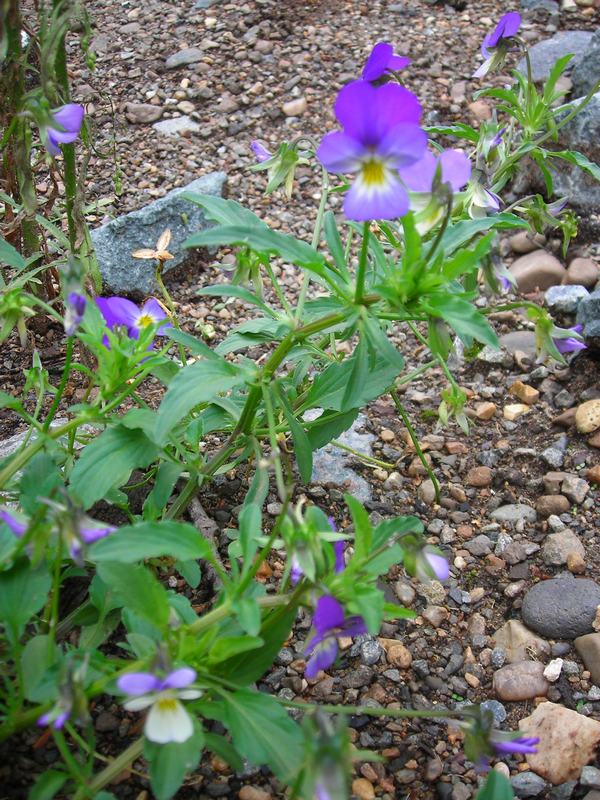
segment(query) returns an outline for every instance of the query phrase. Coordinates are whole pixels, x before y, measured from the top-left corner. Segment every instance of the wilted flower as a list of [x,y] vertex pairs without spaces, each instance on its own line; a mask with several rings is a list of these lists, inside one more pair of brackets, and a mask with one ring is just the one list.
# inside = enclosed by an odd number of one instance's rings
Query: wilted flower
[[411,63],[411,59],[394,54],[392,45],[385,42],[379,42],[373,48],[364,66],[362,76],[363,80],[372,82],[377,80],[383,76],[386,72],[392,72],[402,70]]
[[88,665],[89,655],[87,655],[78,664],[72,660],[68,662],[60,681],[58,698],[52,708],[37,719],[37,725],[44,727],[49,725],[56,730],[62,729],[68,720],[72,719],[80,725],[86,725],[89,721],[88,703],[84,687],[85,677]]
[[180,701],[200,698],[202,691],[186,688],[196,680],[196,671],[187,666],[170,672],[164,679],[152,673],[145,672],[131,673],[120,677],[117,682],[119,690],[133,697],[124,703],[126,710],[137,711],[151,707],[144,726],[144,734],[148,740],[161,744],[172,742],[184,742],[193,735],[193,723],[192,719]]
[[310,657],[305,670],[306,676],[312,678],[321,670],[329,668],[335,661],[338,651],[338,639],[342,637],[353,636],[366,633],[367,629],[362,617],[358,616],[345,617],[344,609],[338,601],[331,595],[323,595],[318,599],[313,618],[313,625],[316,632],[306,645],[305,655]]
[[174,257],[167,249],[170,243],[172,235],[170,229],[167,229],[162,232],[157,241],[154,249],[150,248],[143,248],[135,251],[131,254],[134,258],[143,259],[153,259],[162,262],[173,259]]
[[499,66],[503,61],[512,43],[511,40],[518,32],[521,24],[521,17],[519,13],[515,12],[508,12],[502,16],[495,29],[484,38],[481,48],[482,54],[486,60],[476,71],[472,77],[483,77],[494,67]]
[[456,149],[447,149],[437,155],[427,150],[418,161],[411,165],[399,170],[400,176],[408,189],[412,192],[421,193],[430,193],[433,187],[434,179],[439,167],[441,184],[449,184],[453,192],[459,192],[469,180],[471,173],[471,161],[464,151]]
[[53,157],[60,153],[60,145],[74,142],[79,134],[84,116],[84,109],[82,105],[71,103],[60,107],[51,112],[51,120],[49,125],[41,129],[41,134],[46,148]]
[[499,211],[501,201],[498,195],[482,186],[477,180],[471,182],[467,190],[466,206],[470,217],[476,219],[484,217],[491,213],[495,213]]
[[254,140],[251,144],[251,147],[255,155],[256,159],[260,164],[272,158],[273,154],[258,140]]
[[326,134],[317,151],[317,157],[328,171],[339,174],[356,172],[356,178],[344,200],[344,210],[347,217],[354,220],[393,219],[405,215],[409,209],[408,196],[397,171],[418,161],[426,151],[427,135],[418,125],[422,109],[417,98],[405,88],[391,83],[376,87],[365,81],[355,81],[341,89],[335,104],[335,113],[344,130]]
[[73,336],[83,319],[87,302],[85,296],[76,292],[70,292],[67,296],[65,305],[64,328],[67,336]]
[[[149,298],[140,309],[136,304],[126,298],[115,296],[106,298],[98,297],[96,303],[105,320],[108,327],[112,330],[120,326],[125,327],[130,338],[138,339],[141,330],[151,325],[157,324],[168,318],[167,314],[156,298]],[[171,323],[166,323],[157,328],[156,335],[165,335],[165,329],[170,327]]]
[[576,325],[563,331],[565,332],[574,334],[574,336],[559,337],[555,336],[552,337],[556,349],[563,355],[568,353],[580,351],[587,348],[587,346],[580,337],[580,335],[583,329],[582,325]]

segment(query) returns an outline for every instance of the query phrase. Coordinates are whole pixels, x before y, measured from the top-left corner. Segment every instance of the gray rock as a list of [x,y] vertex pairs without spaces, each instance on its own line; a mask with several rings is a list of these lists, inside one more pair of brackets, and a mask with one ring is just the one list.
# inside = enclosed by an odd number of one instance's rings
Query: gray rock
[[577,314],[577,323],[583,326],[582,333],[587,343],[595,347],[600,349],[600,289],[597,289],[584,300],[580,303]]
[[[552,788],[548,794],[549,800],[568,800],[572,795],[577,785],[577,781],[568,781]],[[594,800],[594,798],[586,798],[583,800]],[[596,798],[595,800],[600,800],[600,798]]]
[[560,18],[560,13],[559,4],[554,0],[522,0],[521,5],[524,11],[524,18],[528,21],[532,21],[549,24],[557,25]]
[[173,69],[190,64],[199,62],[205,55],[202,49],[195,47],[188,47],[190,48],[185,48],[167,58],[165,63],[166,69]]
[[550,638],[570,640],[593,631],[592,626],[600,600],[600,586],[590,579],[577,579],[568,573],[564,573],[555,578],[541,582],[532,587],[523,599],[522,616],[526,625],[543,636]]
[[511,784],[516,796],[521,798],[536,797],[548,788],[548,784],[542,777],[531,771],[528,771],[517,774],[511,778]]
[[181,188],[174,189],[165,196],[138,210],[117,218],[92,231],[91,236],[96,253],[102,278],[107,287],[115,293],[149,294],[155,286],[155,261],[133,258],[132,254],[135,250],[153,247],[162,232],[168,228],[172,231],[172,239],[168,249],[175,258],[165,263],[165,270],[182,265],[190,251],[183,250],[182,243],[193,234],[210,226],[205,217],[202,209],[180,196],[186,191],[215,196],[221,196],[226,179],[225,172],[215,172],[202,177]]
[[582,770],[580,778],[580,784],[588,788],[596,789],[600,789],[600,769],[593,766],[585,766]]
[[152,125],[155,131],[162,135],[169,136],[177,136],[192,132],[200,131],[201,126],[186,115],[163,120]]
[[[351,494],[364,503],[371,499],[371,491],[369,483],[360,475],[348,466],[347,462],[352,456],[343,450],[332,445],[328,445],[313,452],[313,466],[312,483],[331,484],[342,487]],[[360,434],[357,429],[365,425],[366,419],[364,415],[360,414],[350,429],[337,437],[339,441],[354,450],[371,455],[371,445],[375,438],[373,434]],[[306,419],[315,418],[307,414]]]
[[486,363],[501,366],[508,368],[512,367],[513,361],[512,356],[504,350],[495,348],[489,345],[485,345],[477,355],[477,359]]
[[194,6],[194,10],[203,10],[207,9],[211,7],[219,1],[217,0],[197,0]]
[[525,353],[526,356],[533,359],[536,357],[536,344],[535,333],[532,331],[512,331],[500,337],[500,345],[512,354],[519,352]]
[[527,523],[534,523],[537,519],[537,513],[531,506],[524,504],[518,503],[502,506],[491,512],[490,517],[500,523],[507,523],[514,524],[521,520]]
[[492,542],[489,537],[484,534],[481,534],[476,537],[464,543],[463,547],[475,556],[483,556],[489,554],[492,549]]
[[573,93],[573,97],[582,97],[589,93],[597,81],[600,74],[600,28],[598,28],[592,36],[581,58],[572,71]]
[[569,555],[573,553],[585,558],[585,549],[578,536],[568,528],[562,531],[550,534],[546,538],[542,550],[542,558],[546,564],[558,566],[566,564]]
[[569,314],[575,314],[580,302],[590,295],[586,287],[575,285],[562,285],[558,286],[553,286],[545,292],[545,303],[550,310],[560,313]]
[[568,442],[568,437],[565,434],[556,440],[551,446],[542,451],[541,458],[550,466],[554,469],[559,469],[563,464]]
[[[584,53],[591,41],[593,34],[588,31],[561,31],[550,38],[539,42],[529,49],[529,54],[531,62],[533,80],[537,82],[545,80],[554,66],[556,60],[568,54],[575,54],[570,64],[572,69],[583,60]],[[525,75],[527,72],[525,60],[523,58],[516,68]]]
[[381,645],[374,639],[369,637],[360,643],[360,654],[363,665],[372,666],[378,662],[383,652]]
[[500,724],[506,720],[507,716],[506,710],[503,704],[496,700],[485,700],[480,704],[480,708],[484,711],[490,711],[493,715],[495,722]]
[[583,479],[573,475],[568,474],[563,480],[561,488],[561,492],[572,502],[579,505],[583,502],[590,489],[590,485]]

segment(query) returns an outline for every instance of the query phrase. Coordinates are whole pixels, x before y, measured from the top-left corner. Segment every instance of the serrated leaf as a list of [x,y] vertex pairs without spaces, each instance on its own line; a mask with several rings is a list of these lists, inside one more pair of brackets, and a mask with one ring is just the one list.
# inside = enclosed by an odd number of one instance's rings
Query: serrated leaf
[[166,590],[152,573],[146,568],[140,565],[120,563],[112,561],[98,564],[97,570],[101,578],[109,587],[123,606],[132,611],[155,626],[161,627],[166,626],[169,618],[169,605]]
[[11,267],[20,271],[26,267],[27,263],[24,257],[8,242],[2,237],[0,237],[0,264]]
[[212,547],[192,524],[168,520],[163,522],[145,521],[122,527],[111,535],[100,540],[92,545],[88,552],[89,559],[96,562],[114,561],[125,564],[129,564],[146,559],[166,556],[183,561],[194,559],[212,560],[213,554]]
[[589,159],[583,154],[577,151],[564,150],[566,151],[548,151],[547,153],[548,157],[559,158],[579,167],[593,176],[598,181],[600,181],[600,166]]
[[5,626],[8,635],[13,644],[17,642],[29,621],[45,604],[51,584],[51,577],[44,562],[34,569],[28,559],[23,558],[16,562],[10,569],[0,573],[0,620]]
[[197,724],[194,733],[190,738],[181,743],[173,742],[166,744],[158,744],[146,740],[144,747],[144,756],[150,763],[150,780],[153,793],[157,800],[170,800],[177,792],[187,774],[196,768],[199,762],[204,744],[204,734]]

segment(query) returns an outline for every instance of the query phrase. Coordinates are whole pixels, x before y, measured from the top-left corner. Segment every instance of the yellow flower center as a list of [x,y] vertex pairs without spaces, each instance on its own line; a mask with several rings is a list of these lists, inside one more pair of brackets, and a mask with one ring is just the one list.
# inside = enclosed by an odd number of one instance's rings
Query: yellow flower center
[[164,712],[174,712],[177,708],[178,702],[176,698],[170,697],[159,698],[156,702],[159,711]]
[[369,186],[379,186],[385,183],[385,174],[384,165],[382,161],[375,159],[371,159],[363,163],[362,168],[362,176],[365,184]]
[[144,328],[154,323],[155,321],[151,315],[147,314],[143,314],[138,317],[137,324],[139,328]]

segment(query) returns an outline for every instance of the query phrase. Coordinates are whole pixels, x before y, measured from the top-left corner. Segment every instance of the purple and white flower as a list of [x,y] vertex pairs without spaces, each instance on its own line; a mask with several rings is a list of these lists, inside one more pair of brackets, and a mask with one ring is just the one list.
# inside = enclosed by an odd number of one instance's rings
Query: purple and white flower
[[485,61],[476,71],[472,76],[478,78],[484,76],[495,66],[501,63],[512,44],[512,40],[518,32],[521,24],[521,17],[519,13],[515,12],[509,12],[504,14],[493,31],[486,35],[481,46],[481,51]]
[[[158,324],[169,317],[156,298],[150,297],[141,308],[126,298],[114,296],[105,298],[101,297],[96,298],[96,303],[108,327],[112,330],[120,326],[125,328],[129,337],[133,339],[138,339],[141,331],[150,325]],[[165,335],[165,330],[172,325],[168,322],[159,327],[155,333],[159,336]]]
[[571,336],[561,337],[552,336],[553,342],[557,350],[558,350],[562,355],[587,349],[587,346],[580,337],[583,329],[582,325],[576,325],[565,330],[575,335]]
[[65,332],[68,337],[73,336],[83,319],[87,302],[85,296],[76,292],[70,292],[67,296],[65,307],[65,314],[63,323]]
[[193,723],[192,719],[180,701],[200,698],[201,690],[187,688],[196,680],[196,671],[190,668],[184,667],[170,672],[166,677],[162,678],[152,673],[144,672],[131,673],[121,676],[117,682],[119,690],[132,697],[123,704],[126,710],[137,711],[150,708],[144,727],[144,734],[148,740],[161,744],[172,742],[184,742],[193,735]]
[[444,556],[433,548],[427,546],[420,551],[416,561],[416,576],[422,580],[430,580],[434,578],[440,581],[448,580],[450,572],[448,563]]
[[257,161],[260,163],[262,163],[272,158],[273,154],[258,140],[254,140],[251,144],[251,148],[253,151]]
[[450,185],[453,192],[458,192],[467,184],[471,175],[471,161],[464,151],[456,149],[447,149],[438,154],[427,151],[423,154],[422,158],[413,164],[399,170],[400,176],[405,185],[411,192],[429,194],[432,190],[435,176],[439,166],[441,173],[441,183]]
[[490,213],[495,213],[499,211],[501,200],[499,196],[476,181],[472,181],[468,188],[466,206],[470,217],[476,219],[485,217]]
[[355,179],[344,200],[344,212],[349,219],[363,221],[401,218],[409,209],[409,198],[397,171],[416,162],[424,155],[428,138],[419,125],[421,106],[416,96],[402,86],[390,83],[376,87],[365,81],[355,81],[341,89],[335,104],[336,117],[344,130],[326,134],[317,151],[317,156],[327,171],[338,174],[356,174]]
[[41,130],[42,139],[47,150],[53,156],[59,155],[60,151],[60,145],[74,142],[78,136],[83,122],[84,110],[83,106],[75,103],[71,103],[62,106],[52,111],[50,124]]
[[411,63],[411,59],[394,54],[393,48],[391,44],[384,42],[379,42],[373,48],[364,66],[362,76],[363,80],[371,82],[376,81],[388,72],[393,72],[402,70]]
[[305,655],[310,657],[305,670],[305,675],[310,678],[315,677],[319,671],[328,669],[335,661],[338,651],[338,639],[342,637],[354,636],[368,632],[362,617],[358,616],[345,617],[344,609],[338,601],[332,595],[323,595],[318,599],[313,618],[313,625],[316,633],[308,642],[306,646]]

